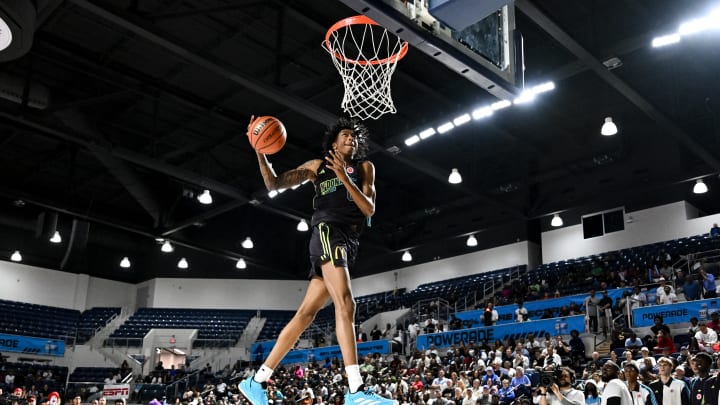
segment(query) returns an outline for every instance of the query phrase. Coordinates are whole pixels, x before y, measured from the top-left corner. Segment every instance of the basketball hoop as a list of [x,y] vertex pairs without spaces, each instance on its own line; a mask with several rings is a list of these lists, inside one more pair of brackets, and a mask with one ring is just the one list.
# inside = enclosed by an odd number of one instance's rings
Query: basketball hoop
[[341,106],[343,110],[351,116],[362,120],[370,118],[377,119],[387,113],[396,113],[391,94],[391,78],[399,60],[406,55],[409,44],[385,29],[364,14],[339,20],[328,30],[322,47],[331,54],[334,64],[341,76],[345,91]]

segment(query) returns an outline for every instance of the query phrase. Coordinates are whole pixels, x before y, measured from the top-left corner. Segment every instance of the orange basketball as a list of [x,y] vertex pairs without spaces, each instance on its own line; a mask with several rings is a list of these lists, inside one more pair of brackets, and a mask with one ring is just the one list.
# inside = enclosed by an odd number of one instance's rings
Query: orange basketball
[[252,147],[258,152],[264,154],[274,154],[281,150],[285,144],[287,136],[285,127],[279,119],[271,116],[261,116],[254,120],[248,128],[247,136]]

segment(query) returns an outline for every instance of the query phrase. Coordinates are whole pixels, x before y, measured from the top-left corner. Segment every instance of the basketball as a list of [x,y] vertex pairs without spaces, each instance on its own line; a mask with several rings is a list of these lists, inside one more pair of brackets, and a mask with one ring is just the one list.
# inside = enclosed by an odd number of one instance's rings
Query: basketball
[[247,135],[251,146],[258,152],[264,154],[274,154],[281,150],[285,144],[287,135],[286,130],[282,122],[277,118],[270,116],[261,116],[256,119],[249,125]]

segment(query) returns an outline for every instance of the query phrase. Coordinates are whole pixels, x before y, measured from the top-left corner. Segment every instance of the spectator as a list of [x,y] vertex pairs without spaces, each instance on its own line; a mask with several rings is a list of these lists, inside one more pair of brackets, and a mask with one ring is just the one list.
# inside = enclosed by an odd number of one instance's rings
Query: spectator
[[658,405],[666,403],[673,404],[690,404],[690,390],[684,381],[673,378],[671,374],[674,365],[671,359],[663,357],[657,360],[658,368],[658,380],[649,383],[650,389],[654,391]]
[[718,343],[718,337],[717,333],[713,330],[708,328],[705,322],[700,322],[699,325],[700,330],[696,333],[694,337],[698,344],[700,350],[712,353],[714,344]]
[[714,223],[710,230],[710,236],[712,237],[716,237],[720,236],[720,225],[719,227],[717,223]]
[[703,296],[705,299],[717,297],[715,279],[713,274],[706,272],[703,264],[700,269],[700,276],[702,280]]
[[587,405],[595,405],[600,404],[601,400],[598,392],[598,388],[592,380],[585,381],[584,389],[585,403]]
[[627,387],[630,393],[632,398],[640,399],[640,404],[646,404],[657,405],[658,403],[652,390],[646,385],[638,381],[639,370],[635,364],[629,363],[624,367],[624,373]]
[[635,332],[633,331],[626,340],[625,342],[625,346],[626,350],[630,351],[633,353],[637,353],[644,345],[643,340],[638,337],[637,336]]
[[508,378],[504,378],[501,383],[502,387],[498,390],[499,404],[502,405],[509,405],[515,398],[515,394],[514,390],[510,385],[510,381]]
[[485,308],[482,316],[481,323],[486,326],[494,326],[496,323],[499,317],[497,310],[494,307],[492,302],[488,302]]
[[665,287],[669,286],[671,291],[671,292],[675,293],[674,289],[671,285],[667,284],[666,278],[664,277],[660,277],[658,281],[660,285],[657,289],[656,292],[656,303],[660,303],[662,298],[662,296],[666,294],[666,290]]
[[382,332],[379,328],[377,324],[375,324],[374,328],[371,330],[370,335],[373,341],[381,340],[379,339],[381,338],[383,333]]
[[600,298],[596,296],[596,292],[592,289],[589,296],[585,299],[584,304],[585,305],[589,320],[589,327],[591,332],[597,334],[598,332],[598,306],[600,302]]
[[661,305],[676,303],[678,300],[676,295],[672,290],[671,285],[667,285],[663,287],[664,294],[660,295],[658,295],[657,299],[657,303]]
[[618,378],[620,370],[618,365],[608,360],[602,367],[602,379],[606,384],[601,395],[601,403],[605,404],[628,405],[632,405],[633,401],[627,386]]
[[523,307],[523,301],[519,301],[517,302],[518,308],[514,311],[516,323],[517,322],[524,322],[525,320],[525,316],[528,315],[527,309]]
[[717,332],[720,331],[720,315],[717,311],[710,314],[711,320],[705,323],[708,327],[708,328],[712,329]]
[[685,281],[683,285],[683,292],[686,300],[691,301],[696,300],[700,298],[700,291],[701,285],[696,275],[691,275],[685,276]]
[[657,345],[653,349],[655,353],[660,353],[665,350],[669,350],[669,353],[676,353],[676,348],[672,339],[672,338],[665,334],[664,330],[659,330],[657,338]]

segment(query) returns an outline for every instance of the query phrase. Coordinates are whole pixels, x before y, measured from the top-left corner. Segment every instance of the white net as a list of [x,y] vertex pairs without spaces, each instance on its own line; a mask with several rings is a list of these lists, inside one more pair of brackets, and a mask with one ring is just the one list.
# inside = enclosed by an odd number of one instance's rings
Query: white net
[[361,15],[342,20],[329,29],[322,46],[331,54],[333,62],[342,78],[345,92],[341,105],[342,109],[351,116],[363,120],[370,118],[377,119],[387,113],[396,113],[391,92],[391,79],[398,62],[407,52],[408,44],[367,17]]

